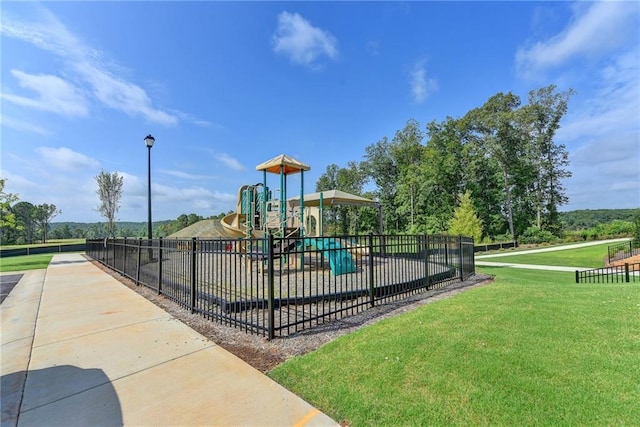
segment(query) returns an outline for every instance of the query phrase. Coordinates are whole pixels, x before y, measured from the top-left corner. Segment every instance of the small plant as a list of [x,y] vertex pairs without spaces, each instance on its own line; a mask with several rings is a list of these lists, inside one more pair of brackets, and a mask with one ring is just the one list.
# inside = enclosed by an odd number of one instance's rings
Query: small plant
[[535,226],[533,226],[526,229],[524,233],[519,237],[519,242],[525,244],[537,244],[550,243],[556,241],[557,237],[549,231],[542,230]]
[[634,216],[633,221],[633,233],[632,237],[634,246],[636,247],[640,247],[640,211]]

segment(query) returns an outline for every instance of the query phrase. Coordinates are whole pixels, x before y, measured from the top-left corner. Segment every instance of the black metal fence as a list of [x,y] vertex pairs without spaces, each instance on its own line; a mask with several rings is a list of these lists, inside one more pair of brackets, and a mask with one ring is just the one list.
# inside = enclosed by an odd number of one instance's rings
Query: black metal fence
[[74,252],[84,252],[86,247],[85,243],[80,243],[76,244],[68,244],[50,245],[40,246],[24,247],[4,249],[0,249],[0,258],[3,258],[17,256],[23,256],[40,254]]
[[284,336],[324,323],[359,313],[377,304],[394,301],[425,290],[444,287],[454,281],[461,281],[475,274],[473,239],[463,237],[431,235],[370,235],[311,238],[276,238],[272,236],[262,239],[127,239],[87,240],[86,254],[121,274],[210,319],[267,337]]
[[610,263],[637,255],[640,255],[640,243],[633,240],[626,242],[622,242],[614,245],[608,246],[608,263]]
[[494,250],[509,249],[514,249],[518,247],[518,243],[515,241],[510,242],[504,242],[488,244],[484,244],[476,245],[474,249],[476,253],[477,252],[486,252]]
[[629,264],[628,262],[623,265],[607,267],[596,269],[580,271],[575,271],[576,283],[609,283],[632,282],[640,282],[640,263]]

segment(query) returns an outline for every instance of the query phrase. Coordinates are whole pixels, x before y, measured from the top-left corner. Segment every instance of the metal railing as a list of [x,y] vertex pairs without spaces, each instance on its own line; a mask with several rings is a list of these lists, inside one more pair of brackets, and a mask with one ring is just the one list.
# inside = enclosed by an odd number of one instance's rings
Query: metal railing
[[463,237],[431,235],[371,235],[310,238],[305,237],[250,239],[127,239],[87,240],[87,254],[138,284],[152,289],[183,306],[210,319],[267,337],[284,336],[331,321],[359,313],[375,305],[398,300],[419,292],[444,287],[455,281],[462,281],[475,274],[473,239]]
[[84,252],[86,247],[84,243],[78,243],[74,244],[65,244],[51,245],[35,246],[14,248],[4,249],[0,249],[0,258],[4,258],[16,256],[24,256],[42,254],[76,252]]
[[480,244],[475,246],[475,252],[486,252],[494,250],[509,249],[514,249],[518,247],[518,243],[515,241],[510,242],[504,242],[489,244]]
[[627,263],[621,265],[581,271],[576,270],[575,275],[576,283],[605,283],[640,282],[640,263],[634,263],[632,264]]
[[624,242],[609,246],[608,247],[608,263],[624,259],[629,258],[636,255],[640,255],[640,245],[638,242],[634,242],[634,240],[629,240],[628,242]]

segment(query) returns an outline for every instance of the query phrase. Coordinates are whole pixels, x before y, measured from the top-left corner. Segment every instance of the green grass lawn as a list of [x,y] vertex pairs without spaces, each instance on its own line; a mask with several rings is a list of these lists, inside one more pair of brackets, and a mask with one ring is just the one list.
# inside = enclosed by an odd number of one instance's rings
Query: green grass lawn
[[406,314],[385,320],[333,341],[314,352],[291,360],[273,370],[270,376],[338,421],[347,421],[353,426],[458,425],[640,425],[640,288],[635,284],[575,285],[573,273],[482,267],[481,272],[497,275],[495,282],[424,306]]
[[603,244],[583,248],[537,253],[487,258],[486,261],[495,262],[502,262],[543,265],[562,266],[569,266],[589,268],[600,268],[604,266],[607,255],[607,249],[610,244]]
[[53,239],[48,241],[45,243],[37,243],[25,245],[3,245],[2,248],[5,249],[28,248],[33,247],[54,246],[63,245],[78,244],[82,244],[86,242],[86,239]]
[[55,254],[40,254],[38,255],[31,255],[0,258],[0,272],[22,271],[25,270],[42,269],[46,268]]

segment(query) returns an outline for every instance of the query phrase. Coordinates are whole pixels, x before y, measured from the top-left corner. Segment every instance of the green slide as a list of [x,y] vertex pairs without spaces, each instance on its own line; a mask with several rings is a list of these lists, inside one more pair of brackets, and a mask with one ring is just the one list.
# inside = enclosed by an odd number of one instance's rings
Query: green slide
[[324,258],[329,260],[330,268],[334,275],[338,275],[355,272],[356,268],[351,255],[348,251],[344,249],[336,239],[330,238],[307,238],[303,240],[306,246],[310,246],[322,251]]

